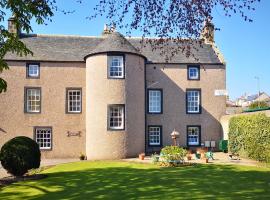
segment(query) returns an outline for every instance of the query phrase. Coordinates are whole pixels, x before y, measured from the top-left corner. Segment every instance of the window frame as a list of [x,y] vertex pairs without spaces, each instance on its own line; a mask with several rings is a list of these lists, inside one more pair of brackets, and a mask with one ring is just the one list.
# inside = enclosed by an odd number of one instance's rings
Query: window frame
[[[40,79],[40,63],[26,63],[26,78],[29,79]],[[38,76],[30,76],[29,73],[29,69],[30,65],[37,65],[38,67]]]
[[[201,98],[202,94],[201,89],[197,88],[190,88],[186,89],[186,114],[201,114],[202,110],[202,96]],[[199,111],[197,112],[192,112],[188,111],[188,92],[189,92],[191,91],[195,91],[199,92]]]
[[[82,112],[82,101],[83,103],[82,98],[83,97],[82,88],[80,87],[70,87],[66,88],[66,107],[65,105],[66,109],[66,114],[81,114]],[[81,96],[80,103],[81,104],[80,108],[81,108],[79,112],[73,111],[69,111],[69,91],[72,90],[79,90],[81,95],[79,96]]]
[[36,131],[39,129],[50,129],[51,131],[51,135],[50,140],[51,140],[50,144],[50,148],[46,148],[42,147],[41,149],[40,145],[39,148],[41,151],[52,151],[53,147],[53,127],[51,126],[34,126],[33,132],[34,136],[34,138],[33,136],[35,142],[39,145],[40,144],[37,142],[37,138]]
[[[148,125],[147,132],[147,134],[148,138],[147,136],[148,140],[148,147],[161,147],[162,145],[162,134],[163,130],[162,129],[162,125]],[[150,135],[149,131],[151,127],[152,128],[153,127],[155,128],[156,127],[160,128],[159,140],[159,144],[150,144]]]
[[[126,115],[125,110],[126,110],[125,108],[125,104],[109,104],[107,107],[107,130],[110,131],[121,131],[125,130],[126,118],[125,119]],[[123,127],[121,128],[112,128],[110,125],[110,109],[111,107],[115,107],[117,106],[122,107],[123,109]]]
[[[30,87],[26,86],[28,87],[24,87],[24,113],[31,114],[40,114],[42,109],[42,88],[40,87]],[[27,104],[27,96],[28,98],[27,94],[27,90],[29,89],[35,89],[40,90],[40,108],[39,112],[36,112],[28,111]]]
[[[150,114],[163,114],[163,89],[159,88],[150,88],[148,89],[147,90],[147,113]],[[150,111],[150,91],[159,91],[161,95],[160,108],[160,112],[154,112]]]
[[[107,56],[107,78],[110,79],[125,79],[125,64],[126,66],[125,61],[125,54],[117,53],[108,53]],[[118,56],[123,58],[123,76],[119,77],[121,76],[118,77],[110,76],[110,57],[118,57]]]
[[[201,145],[201,125],[187,125],[186,134],[186,139],[187,147],[200,147]],[[198,145],[190,145],[188,139],[189,138],[188,135],[189,137],[188,132],[189,127],[190,128],[194,128],[194,127],[199,129],[199,131],[198,138],[199,136],[198,141]]]
[[[187,68],[187,79],[193,81],[191,80],[196,81],[200,80],[200,65],[188,65]],[[190,73],[189,72],[190,68],[197,68],[198,72],[198,78],[192,78],[190,77]]]

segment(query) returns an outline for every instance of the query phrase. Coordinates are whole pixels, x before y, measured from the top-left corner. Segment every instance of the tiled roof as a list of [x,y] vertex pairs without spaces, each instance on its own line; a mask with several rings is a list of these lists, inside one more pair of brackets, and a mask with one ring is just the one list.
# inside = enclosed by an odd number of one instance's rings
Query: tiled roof
[[[120,51],[141,54],[147,58],[147,62],[154,63],[166,63],[166,56],[162,54],[160,49],[158,48],[154,50],[150,44],[146,43],[142,46],[140,38],[124,38],[120,33],[113,33],[111,36],[99,37],[78,36],[52,35],[38,35],[34,34],[30,35],[22,35],[21,40],[34,54],[33,56],[29,55],[25,57],[20,57],[10,53],[5,56],[6,60],[52,61],[84,61],[84,57],[90,54],[107,51]],[[195,48],[191,48],[191,49],[195,56],[188,57],[180,51],[168,61],[171,63],[202,63],[207,64],[218,63],[222,64],[223,62],[215,49],[210,44],[203,44],[202,48],[198,43],[194,43]],[[171,53],[172,49],[171,47],[177,44],[171,44],[166,47],[167,56]],[[198,62],[194,57],[200,60]]]

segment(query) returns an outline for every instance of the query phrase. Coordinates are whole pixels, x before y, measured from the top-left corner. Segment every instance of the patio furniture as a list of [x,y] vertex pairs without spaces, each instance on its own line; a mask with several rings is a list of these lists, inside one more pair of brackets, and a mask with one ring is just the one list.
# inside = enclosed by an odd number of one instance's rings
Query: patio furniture
[[197,152],[195,154],[195,158],[197,159],[201,159],[201,154]]
[[239,154],[237,153],[231,153],[228,155],[231,160],[240,160]]
[[207,159],[211,159],[214,160],[214,156],[213,152],[209,151],[208,152],[207,151],[205,155]]

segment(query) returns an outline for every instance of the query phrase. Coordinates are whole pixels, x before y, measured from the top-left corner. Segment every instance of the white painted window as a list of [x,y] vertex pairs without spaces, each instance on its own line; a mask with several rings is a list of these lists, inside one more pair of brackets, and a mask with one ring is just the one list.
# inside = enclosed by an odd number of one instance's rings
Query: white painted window
[[123,56],[108,56],[108,62],[109,68],[108,66],[109,73],[109,77],[112,78],[124,78],[124,60]]
[[41,89],[39,88],[26,88],[26,112],[33,113],[39,113],[41,110]]
[[200,113],[200,91],[198,90],[189,90],[185,93],[187,93],[187,113]]
[[161,145],[161,127],[159,126],[149,126],[148,130],[149,140],[149,144],[150,146]]
[[162,111],[162,92],[161,90],[157,90],[151,89],[152,90],[148,90],[148,96],[149,102],[148,109],[149,113],[161,113]]
[[39,77],[39,68],[40,70],[39,64],[28,64],[28,77],[35,77],[33,78]]
[[50,128],[44,128],[40,127],[35,129],[35,139],[38,144],[41,150],[42,149],[51,149],[52,147],[52,129]]
[[199,67],[188,67],[188,78],[194,80],[198,80],[199,78]]
[[187,129],[187,133],[188,145],[191,146],[198,146],[200,141],[200,127],[198,126],[189,126]]
[[67,92],[67,111],[70,113],[79,113],[81,112],[82,102],[82,94],[81,89],[68,89]]
[[124,128],[124,105],[110,105],[109,108],[109,128],[112,129],[119,130],[123,130]]

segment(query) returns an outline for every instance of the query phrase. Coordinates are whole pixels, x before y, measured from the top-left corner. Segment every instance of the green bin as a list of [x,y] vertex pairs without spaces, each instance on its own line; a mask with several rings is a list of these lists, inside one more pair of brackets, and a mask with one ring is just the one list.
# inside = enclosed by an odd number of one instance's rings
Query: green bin
[[225,153],[229,152],[228,151],[228,140],[220,140],[219,145],[219,150],[224,152]]

